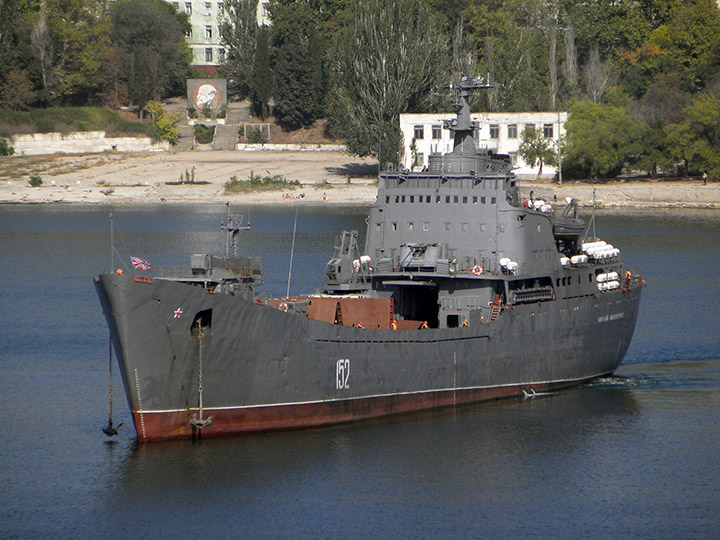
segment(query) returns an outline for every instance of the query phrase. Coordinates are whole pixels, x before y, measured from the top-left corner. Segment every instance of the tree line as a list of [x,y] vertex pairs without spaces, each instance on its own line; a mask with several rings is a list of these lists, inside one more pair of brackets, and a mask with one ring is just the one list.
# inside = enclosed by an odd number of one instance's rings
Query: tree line
[[[453,102],[436,88],[462,75],[482,75],[500,87],[473,98],[473,111],[571,111],[562,148],[563,172],[565,177],[607,177],[630,171],[720,175],[720,14],[714,0],[411,0],[272,0],[269,6],[272,25],[260,28],[256,21],[257,0],[224,0],[226,16],[219,29],[227,58],[220,70],[234,99],[250,99],[258,116],[273,114],[285,130],[299,129],[325,117],[329,134],[345,139],[352,153],[376,156],[384,163],[396,161],[402,143],[398,123],[400,113],[448,111]],[[183,94],[190,56],[184,37],[188,19],[162,0],[5,0],[0,15],[0,106],[18,107],[92,103],[145,105],[148,100]]]

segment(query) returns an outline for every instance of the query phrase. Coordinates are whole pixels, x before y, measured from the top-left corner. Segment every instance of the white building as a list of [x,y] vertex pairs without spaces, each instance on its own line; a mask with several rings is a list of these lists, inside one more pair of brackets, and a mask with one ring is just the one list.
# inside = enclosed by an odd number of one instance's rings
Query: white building
[[[174,6],[176,10],[187,14],[191,25],[191,31],[185,36],[192,52],[192,60],[191,65],[209,74],[214,74],[219,66],[225,60],[225,50],[221,42],[220,30],[219,28],[221,20],[225,17],[225,5],[224,0],[167,0]],[[257,21],[259,25],[270,25],[268,9],[269,0],[258,0],[257,11]]]
[[[516,174],[521,177],[536,177],[539,167],[531,168],[518,155],[522,134],[527,127],[542,129],[545,137],[551,138],[557,143],[565,134],[565,124],[568,116],[568,112],[540,112],[496,113],[485,112],[471,114],[472,119],[480,125],[475,134],[475,147],[491,149],[494,153],[510,155]],[[400,115],[400,127],[403,137],[404,152],[401,159],[403,166],[409,169],[413,167],[413,153],[411,148],[414,140],[417,158],[416,167],[427,166],[429,153],[447,153],[452,151],[453,141],[452,132],[443,128],[444,121],[455,119],[455,114],[425,114],[408,113]],[[556,168],[544,164],[542,177],[551,177],[555,176]]]

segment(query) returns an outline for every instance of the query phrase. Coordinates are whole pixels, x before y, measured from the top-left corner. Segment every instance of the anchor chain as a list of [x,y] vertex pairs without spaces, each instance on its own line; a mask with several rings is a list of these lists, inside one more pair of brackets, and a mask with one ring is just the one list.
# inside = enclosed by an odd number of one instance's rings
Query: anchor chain
[[108,341],[109,361],[109,408],[108,425],[101,430],[109,437],[118,435],[119,428],[124,424],[122,422],[114,428],[112,419],[113,411],[113,395],[112,372],[112,344],[110,336]]
[[202,341],[203,333],[201,327],[198,336],[198,415],[193,415],[193,416],[189,423],[194,428],[198,430],[198,434],[200,434],[202,429],[212,424],[212,416],[210,416],[206,419],[203,419],[203,396],[202,373]]

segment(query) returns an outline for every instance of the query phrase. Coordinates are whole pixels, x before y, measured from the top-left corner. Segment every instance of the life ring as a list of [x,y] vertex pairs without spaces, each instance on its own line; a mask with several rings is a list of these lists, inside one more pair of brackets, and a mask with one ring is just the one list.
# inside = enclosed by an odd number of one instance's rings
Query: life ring
[[136,275],[134,279],[135,282],[147,283],[151,283],[151,281],[147,276],[141,275]]
[[473,274],[477,276],[483,273],[483,268],[479,265],[475,265],[472,270]]
[[287,312],[288,310],[288,304],[284,302],[283,302],[279,304],[278,309],[282,311]]

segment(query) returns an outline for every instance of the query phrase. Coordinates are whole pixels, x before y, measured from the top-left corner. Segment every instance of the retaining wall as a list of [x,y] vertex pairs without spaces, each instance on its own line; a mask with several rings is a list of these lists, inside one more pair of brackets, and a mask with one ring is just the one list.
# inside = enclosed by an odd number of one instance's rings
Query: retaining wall
[[59,153],[68,154],[78,154],[108,152],[114,151],[121,152],[168,151],[171,145],[166,141],[154,143],[150,137],[106,137],[104,131],[87,131],[89,132],[49,133],[42,133],[22,135],[15,135],[10,137],[10,144],[14,149],[16,155],[38,155]]

